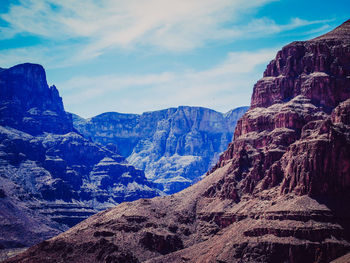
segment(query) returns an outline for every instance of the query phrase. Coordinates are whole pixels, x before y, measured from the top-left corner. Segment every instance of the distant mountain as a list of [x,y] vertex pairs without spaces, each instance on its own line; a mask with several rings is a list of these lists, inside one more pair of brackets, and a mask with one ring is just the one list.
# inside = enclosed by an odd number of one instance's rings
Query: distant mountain
[[146,179],[144,172],[127,163],[123,157],[116,153],[113,145],[102,146],[92,142],[80,135],[73,127],[71,114],[65,112],[62,101],[56,88],[47,86],[45,71],[42,66],[28,63],[0,71],[0,228],[0,248],[9,247],[27,246],[50,237],[99,211],[125,201],[131,201],[143,197],[153,197],[159,194],[153,184]]
[[238,121],[233,140],[216,165],[207,176],[197,183],[174,195],[122,204],[110,210],[94,215],[66,232],[33,247],[8,262],[121,262],[176,263],[180,262],[195,263],[199,262],[222,263],[255,262],[268,263],[282,262],[295,263],[308,263],[349,262],[350,238],[350,20],[331,32],[313,40],[294,42],[282,48],[266,68],[263,78],[254,85],[250,110]]
[[232,110],[225,114],[220,113],[210,109],[198,107],[181,106],[177,108],[171,108],[158,111],[146,112],[140,115],[134,114],[124,114],[113,112],[104,113],[87,120],[73,114],[74,127],[87,138],[99,143],[106,145],[111,143],[117,146],[118,152],[127,158],[128,162],[136,167],[145,171],[146,177],[157,185],[160,189],[169,194],[180,191],[199,179],[218,159],[220,153],[224,151],[231,139],[237,121],[245,112],[249,108],[243,107]]

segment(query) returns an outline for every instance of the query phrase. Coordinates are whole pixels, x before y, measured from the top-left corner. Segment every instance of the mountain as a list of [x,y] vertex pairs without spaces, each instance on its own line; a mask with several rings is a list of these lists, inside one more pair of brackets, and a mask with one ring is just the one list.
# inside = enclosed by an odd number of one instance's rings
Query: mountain
[[157,185],[159,189],[168,194],[177,192],[187,187],[196,181],[212,166],[217,162],[219,154],[223,152],[231,140],[237,120],[245,113],[248,107],[241,107],[224,114],[205,108],[197,107],[181,106],[177,108],[171,108],[158,111],[146,112],[140,115],[132,114],[124,114],[112,112],[105,113],[86,120],[76,115],[72,115],[74,126],[80,133],[96,142],[106,145],[111,143],[116,145],[121,155],[125,156],[128,162],[138,168],[144,170],[147,178]]
[[45,71],[42,66],[28,63],[1,70],[0,75],[0,231],[0,248],[15,247],[32,245],[59,233],[99,211],[113,206],[121,202],[135,200],[141,197],[153,197],[159,194],[153,184],[146,179],[144,172],[127,163],[123,157],[116,153],[113,145],[102,146],[94,143],[85,138],[74,129],[71,115],[65,112],[62,101],[56,88],[47,86]]
[[[350,251],[350,214],[348,209],[350,180],[350,19],[330,34],[308,41],[294,42],[284,47],[267,67],[263,77],[254,87],[250,109],[239,121],[235,130],[234,139],[217,164],[205,178],[192,186],[174,195],[125,203],[90,217],[68,231],[35,246],[8,262],[208,262],[329,262]],[[344,261],[345,256],[337,261]]]
[[55,86],[48,87],[46,80],[46,75],[43,67],[39,65],[35,65],[27,63],[15,66],[10,69],[2,69],[0,72],[0,88],[1,92],[0,101],[0,126],[9,126],[34,135],[40,134],[44,131],[59,134],[64,134],[73,130],[71,116],[64,111],[62,100]]

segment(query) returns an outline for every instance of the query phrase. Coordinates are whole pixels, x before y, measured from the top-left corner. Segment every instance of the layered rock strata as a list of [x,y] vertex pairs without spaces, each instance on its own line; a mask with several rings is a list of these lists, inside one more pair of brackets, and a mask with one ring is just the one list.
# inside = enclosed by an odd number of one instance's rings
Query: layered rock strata
[[207,170],[217,162],[220,153],[224,151],[231,140],[237,120],[245,113],[247,107],[238,108],[224,114],[206,108],[182,106],[177,108],[171,108],[159,111],[147,112],[140,115],[132,114],[124,114],[112,112],[99,115],[87,120],[82,119],[75,115],[73,116],[74,126],[86,137],[105,145],[112,143],[116,145],[120,154],[126,157],[129,163],[140,169],[144,170],[147,178],[153,182],[164,192],[170,194],[181,190],[197,181]]
[[91,142],[75,131],[73,127],[71,115],[65,112],[62,101],[55,87],[48,87],[44,70],[41,65],[27,64],[16,65],[9,69],[3,69],[0,74],[0,204],[2,208],[0,214],[0,248],[28,246],[50,237],[72,226],[97,212],[122,202],[135,200],[141,197],[153,197],[159,194],[153,185],[146,178],[143,172],[128,164],[123,157],[116,153],[113,145],[102,146]]
[[348,210],[350,182],[350,84],[350,19],[332,32],[310,41],[293,43],[283,48],[269,65],[264,77],[255,85],[252,100],[252,107],[238,122],[234,139],[218,163],[202,181],[172,196],[143,199],[130,203],[125,203],[91,217],[63,234],[35,246],[7,262],[43,262],[52,260],[70,262],[306,262],[330,262],[350,252],[350,214]]

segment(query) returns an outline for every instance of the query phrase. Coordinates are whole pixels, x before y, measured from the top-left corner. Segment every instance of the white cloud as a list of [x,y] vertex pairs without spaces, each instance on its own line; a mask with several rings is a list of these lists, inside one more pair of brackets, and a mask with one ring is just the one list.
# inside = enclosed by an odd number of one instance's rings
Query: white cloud
[[[92,59],[117,49],[124,51],[143,50],[152,58],[152,52],[187,51],[203,46],[210,42],[230,41],[267,36],[314,24],[324,24],[328,21],[308,21],[297,18],[291,19],[289,23],[281,25],[265,17],[248,21],[247,14],[256,12],[258,8],[274,0],[107,0],[19,0],[18,4],[12,4],[6,13],[0,15],[1,19],[7,22],[7,27],[0,27],[0,39],[10,39],[20,35],[32,35],[40,37],[44,44],[14,48],[3,49],[0,54],[0,66],[5,67],[24,62],[40,63],[46,68],[51,68],[81,65],[85,60]],[[88,116],[108,110],[127,112],[139,112],[181,105],[199,105],[213,108],[222,111],[226,111],[236,106],[249,103],[253,83],[261,76],[261,70],[257,68],[273,57],[275,50],[260,50],[262,51],[230,53],[222,63],[204,71],[189,70],[180,72],[166,72],[150,74],[87,76],[76,77],[63,83],[57,83],[68,110]]]
[[[62,60],[71,63],[96,57],[113,48],[120,48],[151,47],[164,50],[179,51],[189,50],[204,45],[207,41],[218,40],[228,40],[232,41],[239,38],[256,37],[262,34],[268,35],[315,23],[320,23],[324,21],[317,21],[311,22],[295,18],[287,25],[278,25],[272,20],[265,18],[253,20],[247,25],[238,25],[237,21],[245,14],[252,12],[259,7],[276,0],[175,0],[80,0],[20,0],[18,5],[11,5],[8,12],[0,16],[10,26],[1,28],[3,38],[10,38],[18,34],[31,34],[50,40],[66,49],[73,48],[75,51],[73,56],[63,56]],[[73,40],[78,44],[69,44]]]
[[80,114],[85,117],[89,117],[105,111],[113,111],[137,113],[182,105],[204,106],[224,112],[241,105],[249,105],[252,88],[255,81],[261,77],[261,67],[274,57],[276,49],[272,50],[263,50],[252,52],[235,52],[229,53],[225,61],[207,70],[201,71],[188,70],[181,72],[165,72],[157,74],[131,75],[127,76],[107,75],[93,77],[89,76],[84,76],[76,78],[57,84],[66,106],[67,110]]

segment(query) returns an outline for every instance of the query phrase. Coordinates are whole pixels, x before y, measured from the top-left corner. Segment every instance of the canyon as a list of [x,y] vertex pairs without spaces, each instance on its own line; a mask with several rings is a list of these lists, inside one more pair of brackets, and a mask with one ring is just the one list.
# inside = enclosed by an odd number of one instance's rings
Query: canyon
[[167,194],[171,194],[184,189],[199,180],[217,161],[221,153],[225,150],[232,138],[237,121],[246,111],[249,107],[241,107],[224,114],[210,109],[199,107],[181,106],[177,108],[171,108],[158,111],[146,112],[140,115],[134,114],[124,114],[113,112],[104,113],[86,120],[73,114],[73,125],[83,136],[103,145],[113,144],[129,163],[139,169],[144,170],[148,180],[155,184],[157,188]]
[[169,196],[126,202],[92,216],[62,234],[34,246],[6,262],[219,262],[329,262],[336,259],[340,262],[349,257],[344,255],[350,251],[350,214],[348,209],[350,180],[350,19],[332,31],[315,39],[294,42],[282,48],[268,66],[262,79],[255,84],[250,108],[237,123],[233,140],[215,165],[201,181],[178,193]]
[[[56,87],[47,85],[45,69],[37,64],[26,63],[0,70],[0,234],[0,249],[18,249],[33,245],[60,233],[98,212],[112,207],[122,202],[153,197],[179,191],[198,180],[218,158],[219,154],[226,148],[233,135],[233,130],[239,117],[247,110],[246,106],[224,114],[205,108],[185,106],[153,112],[148,112],[141,115],[131,114],[106,113],[87,120],[65,111],[62,100]],[[144,169],[148,172],[154,170],[159,175],[156,179],[145,175]]]
[[26,63],[7,69],[1,69],[0,74],[0,225],[0,248],[24,247],[38,243],[63,231],[97,212],[113,206],[122,202],[135,200],[141,197],[153,197],[159,195],[159,191],[146,178],[143,171],[132,166],[110,146],[103,147],[86,139],[74,128],[71,115],[65,112],[61,98],[55,86],[47,86],[45,70],[39,65]]

